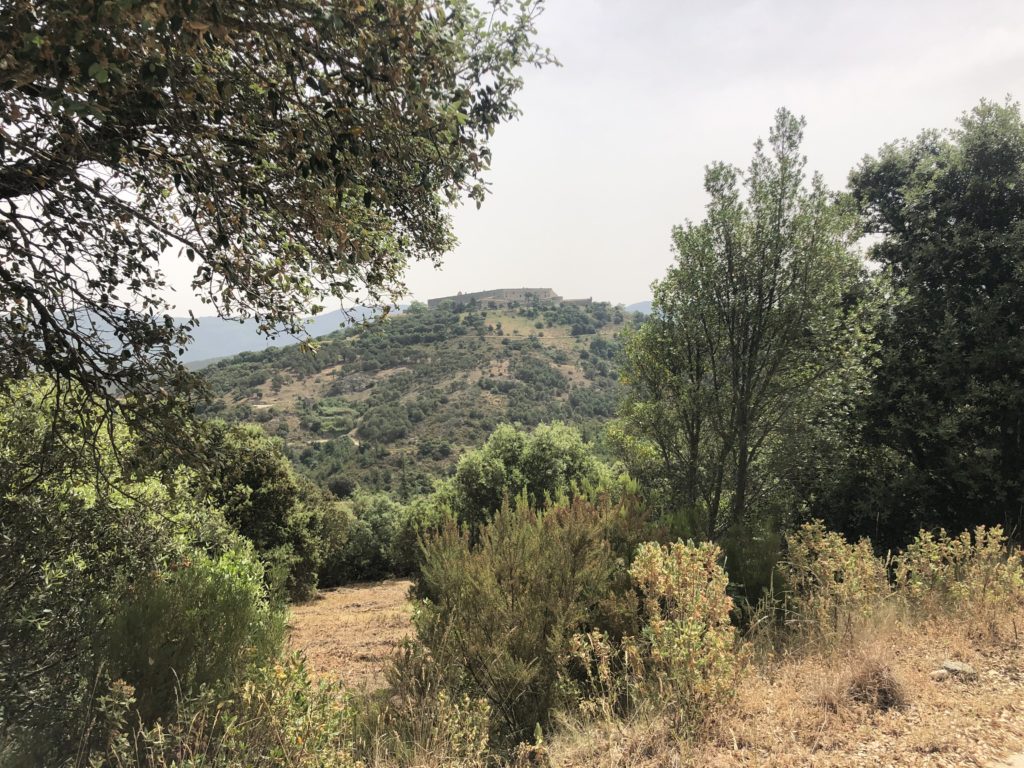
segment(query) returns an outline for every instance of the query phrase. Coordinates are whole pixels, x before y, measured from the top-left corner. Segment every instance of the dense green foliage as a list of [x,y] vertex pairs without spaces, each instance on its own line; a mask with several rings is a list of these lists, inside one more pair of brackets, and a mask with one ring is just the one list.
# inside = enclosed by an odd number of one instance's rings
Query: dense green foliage
[[595,487],[607,472],[594,457],[592,449],[584,443],[578,431],[563,424],[540,425],[534,432],[526,433],[508,424],[499,426],[480,449],[468,452],[461,457],[453,477],[439,486],[436,496],[450,508],[460,522],[473,526],[486,522],[502,505],[504,501],[522,496],[531,508],[539,509],[563,495]]
[[[95,436],[61,429],[63,421],[53,419],[53,394],[41,382],[18,385],[4,395],[0,412],[0,739],[0,763],[49,764],[82,735],[96,699],[116,676],[137,689],[135,712],[147,720],[173,712],[177,688],[188,694],[202,684],[221,686],[236,682],[245,669],[276,653],[281,634],[280,614],[266,598],[262,567],[246,541],[233,532],[211,500],[193,493],[196,478],[186,469],[157,473],[129,460],[139,446],[132,432],[120,426]],[[83,426],[95,428],[101,416],[84,401],[77,402]],[[85,459],[91,455],[104,463],[98,468]]]
[[293,600],[310,596],[316,588],[318,571],[321,565],[325,518],[335,513],[326,494],[296,473],[283,451],[280,441],[267,436],[257,427],[241,425],[230,426],[214,420],[208,424],[204,435],[201,472],[205,491],[235,529],[252,543],[266,566],[268,581],[273,588],[282,590]]
[[[0,149],[0,316],[3,378],[42,370],[130,413],[163,401],[186,381],[175,357],[186,335],[169,316],[160,258],[173,248],[195,265],[191,288],[221,314],[255,317],[268,333],[280,325],[297,332],[317,301],[364,292],[374,300],[400,289],[402,271],[411,260],[438,260],[454,243],[446,208],[464,196],[483,200],[490,139],[496,126],[514,117],[522,66],[551,61],[533,42],[538,3],[497,1],[484,8],[466,0],[397,4],[299,1],[252,5],[229,0],[192,2],[135,0],[111,3],[12,0],[0,18],[0,122],[7,127]],[[114,390],[143,397],[114,399]]]
[[453,470],[461,450],[478,447],[499,423],[508,422],[530,427],[556,420],[569,421],[594,440],[604,422],[614,414],[619,394],[615,359],[620,348],[619,336],[630,320],[621,310],[601,303],[588,305],[540,304],[494,309],[468,307],[464,312],[414,305],[395,317],[319,339],[315,355],[297,346],[240,355],[203,371],[218,399],[205,411],[232,420],[259,422],[267,432],[284,439],[293,458],[316,480],[347,496],[355,486],[393,492],[403,501],[431,489],[433,479]]
[[487,697],[501,723],[501,732],[517,737],[527,737],[538,723],[546,724],[556,701],[559,663],[575,633],[598,627],[620,634],[633,628],[636,605],[631,595],[624,565],[644,533],[629,505],[614,505],[606,497],[593,502],[579,498],[570,503],[557,504],[539,513],[522,504],[515,508],[506,503],[491,521],[480,526],[475,537],[451,523],[427,543],[416,591],[425,601],[415,619],[420,641],[425,644],[449,688]]
[[109,618],[102,637],[107,664],[103,672],[109,679],[127,681],[134,690],[134,711],[145,723],[172,716],[180,693],[190,694],[205,686],[226,691],[243,681],[246,672],[273,659],[280,647],[284,631],[283,615],[266,598],[262,565],[247,547],[241,547],[213,557],[201,550],[187,553],[179,562],[172,562],[165,571],[140,580]]
[[871,326],[875,307],[857,255],[851,249],[856,221],[844,199],[836,200],[817,176],[805,184],[805,160],[800,152],[804,121],[781,109],[771,132],[768,148],[758,142],[748,172],[720,163],[709,166],[704,183],[710,199],[705,220],[673,230],[675,261],[666,278],[656,284],[652,315],[628,344],[624,372],[628,394],[613,436],[632,471],[650,484],[652,501],[676,518],[686,535],[715,540],[734,527],[747,528],[792,514],[802,501],[800,487],[824,456],[834,452],[846,429],[844,415],[852,398],[865,387]]
[[557,422],[528,432],[506,424],[498,427],[481,448],[464,453],[453,476],[435,483],[433,491],[402,503],[383,493],[356,492],[352,498],[337,505],[337,511],[328,517],[319,583],[326,587],[356,581],[415,574],[422,562],[421,541],[449,525],[462,525],[474,538],[478,527],[488,522],[504,504],[520,502],[539,510],[551,503],[594,494],[599,488],[620,497],[631,489],[628,482],[612,482],[612,471],[595,457],[593,446],[585,443],[577,430]]
[[391,575],[407,575],[415,565],[417,536],[413,534],[413,548],[399,546],[400,536],[410,513],[387,495],[359,493],[344,507],[345,533],[336,546],[325,553],[325,559],[320,572],[320,583],[324,588],[354,581],[378,579]]
[[853,171],[850,184],[862,207],[868,232],[880,238],[870,255],[886,267],[886,274],[899,301],[892,304],[882,331],[878,374],[874,389],[861,411],[863,448],[854,456],[844,485],[822,503],[820,512],[830,523],[848,531],[867,534],[884,544],[904,543],[921,527],[960,531],[980,524],[1001,525],[1018,539],[1024,529],[1024,391],[1024,198],[1024,125],[1018,105],[982,102],[949,133],[927,131],[916,139],[888,145]]

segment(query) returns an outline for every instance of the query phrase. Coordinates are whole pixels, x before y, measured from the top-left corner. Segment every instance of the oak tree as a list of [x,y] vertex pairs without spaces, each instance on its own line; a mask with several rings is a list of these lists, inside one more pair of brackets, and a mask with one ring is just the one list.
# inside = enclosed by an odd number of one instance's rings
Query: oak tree
[[805,121],[780,109],[767,146],[759,141],[747,172],[719,162],[708,167],[704,184],[710,199],[705,220],[673,229],[675,261],[665,278],[655,284],[652,316],[628,344],[623,376],[628,392],[614,434],[635,472],[661,493],[665,511],[682,516],[689,535],[714,539],[783,495],[805,469],[800,465],[815,451],[813,433],[834,430],[845,400],[863,378],[864,347],[869,339],[870,314],[861,262],[853,247],[857,225],[850,206],[830,192],[817,174],[807,181],[800,147]]
[[898,545],[924,527],[960,531],[979,525],[999,524],[1018,538],[1024,528],[1024,253],[1024,123],[1018,104],[982,102],[949,131],[926,131],[915,139],[891,143],[863,161],[851,175],[851,187],[865,215],[867,231],[878,239],[871,256],[886,266],[893,292],[900,296],[883,325],[879,373],[864,414],[864,440],[871,461],[859,467],[832,508],[831,523],[853,532],[865,532],[890,545]]
[[36,371],[132,410],[164,401],[188,383],[177,357],[190,329],[170,318],[165,263],[172,258],[188,259],[194,266],[190,287],[223,316],[257,318],[263,330],[301,333],[301,324],[328,296],[380,301],[401,290],[402,271],[412,260],[438,260],[454,243],[447,209],[462,198],[483,199],[493,129],[518,114],[514,96],[521,86],[521,67],[551,60],[533,41],[541,0],[494,0],[482,9],[470,0],[275,0],[256,3],[216,0],[10,0],[0,18],[0,380]]

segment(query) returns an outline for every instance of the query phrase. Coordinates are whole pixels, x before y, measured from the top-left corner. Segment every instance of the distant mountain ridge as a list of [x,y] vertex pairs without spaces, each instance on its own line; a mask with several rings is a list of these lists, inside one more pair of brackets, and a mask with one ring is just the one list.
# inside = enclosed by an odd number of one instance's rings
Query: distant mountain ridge
[[[198,318],[199,324],[192,332],[193,340],[180,360],[194,368],[242,353],[289,346],[297,342],[297,338],[286,334],[270,339],[260,333],[256,321],[250,320],[241,322],[212,316]],[[321,314],[307,320],[306,327],[310,336],[314,338],[326,335],[342,329],[350,324],[349,318],[357,322],[371,317],[375,311],[366,307],[358,306],[346,312],[340,309]],[[178,318],[183,323],[188,321]]]
[[[251,320],[241,322],[223,319],[216,316],[199,317],[199,326],[192,331],[193,340],[180,360],[189,367],[198,370],[223,359],[246,352],[285,347],[296,343],[297,339],[287,334],[270,339],[260,333],[256,322]],[[350,324],[342,310],[333,310],[312,318],[306,323],[310,337],[315,338],[341,330]],[[375,313],[373,309],[358,305],[348,312],[356,323],[369,318]],[[651,300],[625,305],[626,312],[649,315],[651,311]],[[429,300],[436,303],[453,297]],[[408,304],[392,310],[395,314]],[[523,291],[535,291],[539,289],[519,289]],[[184,324],[185,319],[178,318]]]

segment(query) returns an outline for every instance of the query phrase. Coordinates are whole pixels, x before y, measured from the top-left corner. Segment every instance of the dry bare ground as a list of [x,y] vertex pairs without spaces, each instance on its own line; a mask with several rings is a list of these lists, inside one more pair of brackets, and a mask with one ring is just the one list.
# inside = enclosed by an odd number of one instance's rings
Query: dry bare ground
[[[694,748],[677,741],[663,719],[648,718],[627,724],[602,724],[572,731],[551,744],[552,761],[556,766],[653,768],[657,766],[777,766],[894,767],[925,766],[1001,766],[1003,759],[1024,749],[1024,659],[1019,643],[1011,638],[999,641],[972,637],[960,626],[935,624],[912,628],[882,627],[870,641],[830,654],[809,653],[748,667],[736,703],[714,723],[706,741]],[[977,681],[933,680],[931,674],[947,660],[967,661],[978,673]],[[885,692],[895,693],[896,700],[888,699]]]
[[[814,766],[900,768],[914,766],[995,768],[1009,765],[1024,768],[1024,758],[1005,757],[1024,751],[1024,650],[1012,631],[997,639],[972,633],[964,626],[947,622],[912,627],[880,626],[865,636],[871,638],[835,652],[794,654],[780,660],[752,662],[746,670],[736,703],[718,718],[704,742],[694,748],[676,737],[664,719],[651,717],[567,727],[548,742],[552,765],[558,768],[652,768],[664,766],[779,767]],[[384,684],[383,669],[402,640],[412,634],[407,580],[393,580],[325,591],[317,601],[291,609],[291,646],[303,651],[316,674],[340,679],[350,686],[373,689]],[[977,680],[933,680],[931,674],[947,660],[967,661],[978,673]],[[881,675],[880,688],[895,684],[898,700],[860,700],[850,692],[855,682],[868,687]]]
[[402,641],[412,635],[411,610],[408,595],[411,582],[404,580],[389,580],[322,591],[315,601],[291,607],[289,642],[292,648],[303,652],[310,667],[317,676],[338,679],[349,687],[374,689],[384,685],[384,668]]

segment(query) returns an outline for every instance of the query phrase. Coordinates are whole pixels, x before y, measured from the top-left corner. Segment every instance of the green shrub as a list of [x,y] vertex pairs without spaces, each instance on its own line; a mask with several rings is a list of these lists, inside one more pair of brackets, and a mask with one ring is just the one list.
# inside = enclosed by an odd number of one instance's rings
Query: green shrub
[[735,632],[730,619],[732,601],[727,593],[728,577],[720,565],[721,552],[716,545],[676,542],[666,547],[651,542],[640,545],[629,573],[643,594],[644,620],[642,654],[647,660],[647,686],[661,704],[670,707],[680,729],[689,734],[695,733],[709,718],[735,695],[738,667]]
[[285,454],[280,440],[266,435],[260,428],[250,425],[230,426],[218,420],[207,424],[202,465],[197,467],[202,476],[201,491],[209,495],[235,529],[252,542],[266,569],[269,586],[294,600],[306,599],[315,592],[322,555],[320,549],[322,520],[330,503],[327,495],[307,480],[298,476]]
[[521,501],[515,510],[505,504],[491,522],[481,527],[475,546],[468,532],[449,522],[437,536],[427,540],[417,590],[423,601],[415,617],[418,636],[445,674],[450,688],[488,698],[504,733],[517,738],[531,734],[537,723],[547,723],[556,695],[559,661],[576,633],[609,623],[620,606],[615,590],[625,566],[613,552],[611,537],[622,510],[605,503],[595,504],[579,499],[538,514]]
[[850,636],[859,623],[876,611],[891,594],[886,562],[875,555],[867,538],[851,545],[840,534],[828,531],[820,520],[805,524],[787,537],[787,555],[784,567],[789,590],[787,622],[791,628],[811,639],[827,641]]
[[392,574],[396,571],[393,553],[393,543],[402,521],[403,511],[402,507],[385,494],[358,493],[343,508],[346,517],[344,538],[339,538],[330,550],[326,551],[320,573],[320,584],[329,587],[356,581],[379,579]]
[[393,574],[397,576],[409,576],[417,573],[422,563],[421,541],[426,537],[438,532],[447,520],[453,518],[449,508],[431,497],[422,496],[414,499],[404,506],[393,535],[390,550]]
[[105,424],[69,392],[61,407],[78,408],[84,429],[67,432],[54,431],[52,399],[33,381],[4,391],[0,408],[0,620],[0,765],[60,765],[71,752],[88,743],[78,739],[95,712],[111,675],[124,675],[139,682],[138,701],[146,718],[167,712],[177,684],[189,689],[203,683],[237,680],[247,666],[275,650],[281,624],[262,587],[262,568],[216,508],[195,491],[201,484],[195,472],[181,467],[148,468],[138,436],[117,421]]
[[447,501],[461,522],[476,525],[486,522],[500,507],[505,497],[515,498],[524,492],[532,508],[539,508],[563,495],[599,482],[602,476],[602,468],[588,445],[584,443],[579,431],[560,422],[540,426],[528,433],[507,424],[498,426],[481,449],[466,453],[459,462],[455,475],[446,485],[444,492]]
[[137,585],[104,629],[105,674],[112,679],[122,679],[135,688],[135,709],[145,724],[172,715],[178,694],[192,695],[205,686],[221,690],[239,682],[248,671],[278,655],[283,637],[283,611],[271,605],[265,593],[262,565],[247,547],[238,547],[215,558],[198,551],[186,554],[183,558]]
[[171,527],[153,513],[173,515],[178,511],[154,481],[140,485],[118,475],[108,446],[99,446],[100,469],[119,486],[91,482],[90,471],[80,467],[86,448],[74,435],[61,435],[48,445],[48,402],[29,387],[4,401],[0,409],[0,742],[0,766],[39,765],[55,762],[85,716],[103,660],[95,645],[96,630],[111,605],[117,605],[133,583],[156,568],[172,541]]

